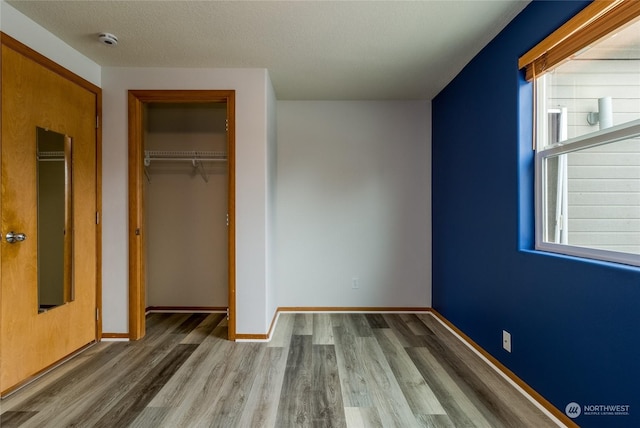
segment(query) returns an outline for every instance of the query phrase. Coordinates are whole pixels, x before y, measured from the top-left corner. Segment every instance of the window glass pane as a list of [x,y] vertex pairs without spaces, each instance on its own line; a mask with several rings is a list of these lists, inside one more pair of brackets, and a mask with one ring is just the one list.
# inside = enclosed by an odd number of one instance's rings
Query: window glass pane
[[640,138],[630,138],[624,140],[548,158],[545,160],[544,177],[545,194],[544,201],[545,219],[543,240],[546,242],[635,254],[640,254]]
[[[557,67],[540,80],[543,97],[542,105],[547,109],[567,108],[567,138],[571,139],[613,126],[640,119],[640,21],[634,21],[615,34],[604,39],[575,55],[569,60]],[[543,146],[552,143],[546,137]]]

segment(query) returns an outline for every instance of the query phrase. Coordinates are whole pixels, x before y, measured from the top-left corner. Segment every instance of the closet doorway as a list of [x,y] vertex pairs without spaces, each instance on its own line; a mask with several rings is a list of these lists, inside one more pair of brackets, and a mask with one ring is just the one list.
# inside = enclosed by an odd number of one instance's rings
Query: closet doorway
[[129,339],[136,340],[145,336],[145,315],[147,308],[194,311],[226,309],[228,314],[228,338],[235,341],[235,95],[235,91],[201,90],[130,90],[129,98]]

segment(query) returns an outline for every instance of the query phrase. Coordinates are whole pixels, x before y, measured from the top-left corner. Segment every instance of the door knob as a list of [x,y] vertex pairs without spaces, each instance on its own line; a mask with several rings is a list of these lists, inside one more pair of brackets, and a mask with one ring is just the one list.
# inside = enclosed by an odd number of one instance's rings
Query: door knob
[[12,231],[6,234],[6,240],[7,242],[12,244],[17,242],[21,242],[25,240],[27,236],[23,233],[16,233]]

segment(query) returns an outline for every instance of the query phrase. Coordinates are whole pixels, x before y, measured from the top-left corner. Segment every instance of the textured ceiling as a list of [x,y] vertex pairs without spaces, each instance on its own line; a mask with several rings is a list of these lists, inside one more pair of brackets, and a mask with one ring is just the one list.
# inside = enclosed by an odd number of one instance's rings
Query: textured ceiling
[[[9,4],[102,66],[153,67],[203,67],[268,68],[278,99],[431,99],[516,15],[529,3],[522,0],[421,1],[129,1],[86,0],[82,1],[9,1]],[[118,46],[111,48],[98,43],[97,36],[100,32],[111,32],[119,38]]]

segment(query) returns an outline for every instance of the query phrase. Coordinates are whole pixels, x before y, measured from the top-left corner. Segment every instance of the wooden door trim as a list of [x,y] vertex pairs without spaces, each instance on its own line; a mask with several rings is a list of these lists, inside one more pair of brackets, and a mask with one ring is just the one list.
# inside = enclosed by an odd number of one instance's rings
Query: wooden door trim
[[103,317],[102,310],[102,212],[102,119],[102,91],[98,87],[99,91],[96,94],[96,154],[96,224],[97,229],[96,238],[96,307],[97,311],[96,318],[96,339],[99,341],[102,337],[102,321]]
[[95,95],[96,99],[96,131],[95,135],[96,153],[96,247],[96,308],[97,312],[95,328],[96,332],[96,340],[100,340],[102,335],[102,212],[102,89],[98,86],[81,77],[64,67],[3,32],[0,32],[0,44],[9,48],[69,81],[74,83]]
[[236,257],[235,230],[235,90],[128,90],[128,169],[128,192],[129,212],[128,216],[129,268],[129,338],[136,341],[145,335],[145,300],[144,227],[143,182],[144,178],[143,163],[143,131],[142,124],[144,103],[194,103],[225,102],[227,106],[228,129],[227,136],[228,154],[228,211],[229,215],[228,234],[228,340],[236,340],[236,292],[235,281],[236,277],[235,264]]

